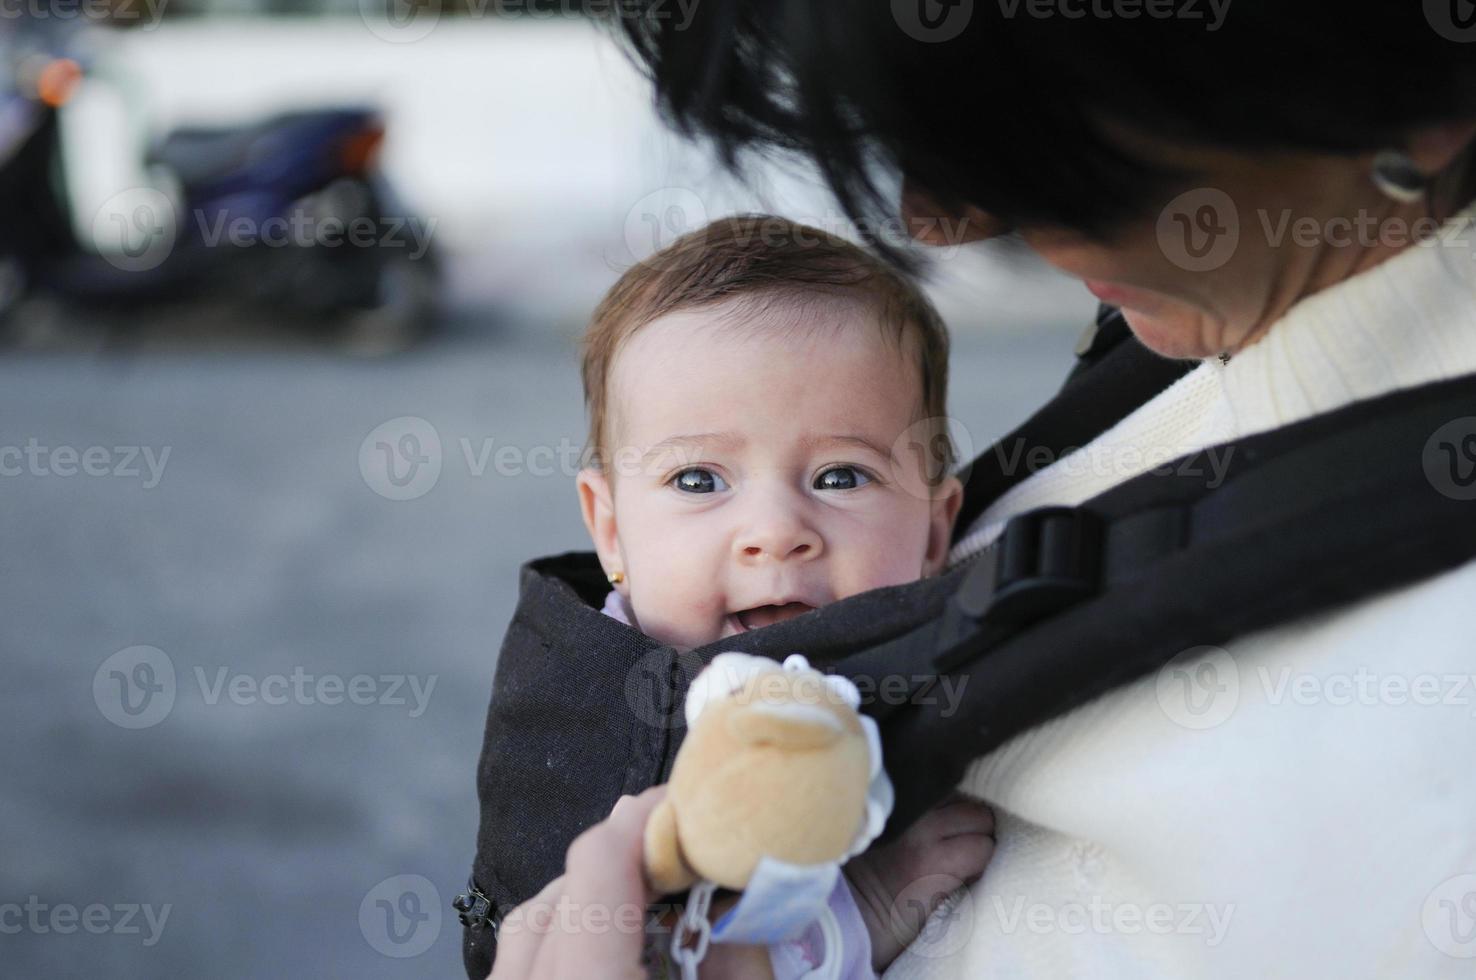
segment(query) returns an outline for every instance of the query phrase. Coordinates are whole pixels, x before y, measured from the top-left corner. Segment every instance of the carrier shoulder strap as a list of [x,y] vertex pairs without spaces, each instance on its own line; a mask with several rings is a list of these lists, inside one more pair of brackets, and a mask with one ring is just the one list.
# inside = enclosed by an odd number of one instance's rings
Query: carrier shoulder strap
[[[1476,558],[1476,376],[1467,376],[1369,400],[1290,426],[1207,449],[1130,480],[1078,507],[1051,507],[1015,516],[987,549],[970,562],[940,615],[837,663],[835,669],[878,692],[887,677],[894,696],[873,698],[867,710],[880,719],[887,758],[909,760],[894,770],[899,802],[892,826],[901,828],[955,787],[967,763],[1005,740],[1163,665],[1185,650],[1215,644],[1427,578]],[[962,695],[950,714],[930,692],[945,675]]]

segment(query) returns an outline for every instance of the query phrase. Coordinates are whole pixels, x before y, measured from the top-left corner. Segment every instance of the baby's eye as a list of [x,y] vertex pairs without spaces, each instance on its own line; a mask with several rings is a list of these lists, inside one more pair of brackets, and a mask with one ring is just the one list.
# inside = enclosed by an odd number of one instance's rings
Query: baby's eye
[[825,490],[847,490],[857,488],[870,482],[870,477],[857,468],[848,466],[838,466],[825,471],[818,476],[814,484],[814,489]]
[[691,493],[710,493],[729,488],[721,477],[709,470],[701,468],[689,468],[675,475],[669,482],[678,490]]

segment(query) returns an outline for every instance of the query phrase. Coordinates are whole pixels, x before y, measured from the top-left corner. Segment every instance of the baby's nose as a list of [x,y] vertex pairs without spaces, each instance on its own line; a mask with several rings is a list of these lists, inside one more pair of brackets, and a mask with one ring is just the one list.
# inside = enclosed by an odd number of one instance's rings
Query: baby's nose
[[736,558],[746,563],[781,560],[807,561],[819,557],[824,551],[823,539],[810,525],[794,517],[785,515],[769,518],[756,523],[735,539]]

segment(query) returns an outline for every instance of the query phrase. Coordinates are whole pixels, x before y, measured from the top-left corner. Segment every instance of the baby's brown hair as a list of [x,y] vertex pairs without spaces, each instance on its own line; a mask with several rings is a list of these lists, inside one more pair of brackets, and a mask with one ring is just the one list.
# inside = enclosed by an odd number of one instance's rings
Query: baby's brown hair
[[762,302],[833,298],[857,300],[872,312],[902,350],[911,337],[920,373],[921,398],[916,419],[937,419],[947,449],[938,474],[929,473],[935,483],[952,471],[954,458],[945,427],[949,338],[938,312],[915,285],[896,270],[858,245],[827,232],[776,216],[747,214],[719,219],[684,236],[627,270],[607,293],[594,312],[582,344],[582,376],[589,427],[588,464],[602,469],[610,455],[608,398],[610,369],[621,345],[642,327],[664,315],[740,299]]

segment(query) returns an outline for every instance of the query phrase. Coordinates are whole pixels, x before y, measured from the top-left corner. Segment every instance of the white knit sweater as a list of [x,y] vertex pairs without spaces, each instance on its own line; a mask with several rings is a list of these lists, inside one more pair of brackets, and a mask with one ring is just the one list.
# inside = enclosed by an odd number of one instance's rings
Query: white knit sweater
[[[995,804],[1001,822],[998,853],[981,881],[942,906],[921,938],[887,972],[888,977],[1168,978],[1476,977],[1476,595],[1476,562],[1448,574],[1344,609],[1247,636],[1179,672],[1148,676],[1030,732],[973,764],[962,788]],[[956,561],[985,546],[1009,515],[1048,504],[1076,504],[1168,457],[1286,424],[1388,391],[1476,371],[1476,250],[1469,235],[1462,242],[1422,245],[1299,303],[1260,341],[1228,362],[1207,361],[1083,450],[1030,478],[989,508],[951,556]]]

